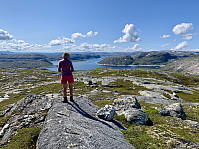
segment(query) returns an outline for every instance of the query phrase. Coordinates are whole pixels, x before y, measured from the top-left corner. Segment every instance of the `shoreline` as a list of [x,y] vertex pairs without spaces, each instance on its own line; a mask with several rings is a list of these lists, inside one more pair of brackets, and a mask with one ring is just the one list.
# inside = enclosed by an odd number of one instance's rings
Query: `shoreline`
[[129,66],[140,67],[138,66],[143,67],[163,67],[167,65],[116,65],[106,64],[102,64],[96,63],[97,65],[110,66]]

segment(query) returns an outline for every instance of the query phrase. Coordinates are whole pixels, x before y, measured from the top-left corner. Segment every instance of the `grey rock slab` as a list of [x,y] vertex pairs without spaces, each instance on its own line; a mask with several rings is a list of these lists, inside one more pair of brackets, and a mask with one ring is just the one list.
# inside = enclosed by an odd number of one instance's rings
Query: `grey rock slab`
[[65,149],[69,148],[84,149],[133,149],[134,147],[124,138],[122,133],[118,127],[115,123],[111,122],[104,121],[96,117],[96,113],[99,108],[90,103],[82,97],[78,98],[74,98],[75,102],[71,103],[58,103],[53,106],[49,111],[44,125],[37,142],[37,149]]
[[160,97],[166,99],[166,97],[164,97],[162,93],[150,91],[139,91],[139,94],[142,96],[152,97],[155,98]]
[[175,101],[164,99],[166,98],[156,97],[156,98],[144,96],[132,95],[121,95],[122,98],[133,97],[137,97],[135,98],[139,101],[142,101],[150,103],[159,104],[171,104],[177,102],[179,101],[177,101],[173,102]]
[[6,110],[5,110],[1,116],[4,116],[4,118],[9,118],[9,119],[4,126],[0,132],[0,135],[2,139],[0,141],[0,146],[7,143],[11,137],[18,133],[17,132],[17,131],[22,128],[39,127],[43,124],[48,110],[51,108],[54,103],[61,102],[61,101],[60,97],[55,98],[57,99],[52,98],[52,93],[50,97],[46,96],[44,97],[36,95],[30,95],[22,99],[10,107]]

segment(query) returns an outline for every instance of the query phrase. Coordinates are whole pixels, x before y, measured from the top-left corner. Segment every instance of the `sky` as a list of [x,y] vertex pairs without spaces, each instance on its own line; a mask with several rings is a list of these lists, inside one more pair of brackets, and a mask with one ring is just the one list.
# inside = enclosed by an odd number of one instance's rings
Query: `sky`
[[199,5],[199,0],[0,0],[0,51],[25,52],[61,52],[65,51],[74,52],[123,52],[146,51],[162,51],[166,50],[181,51],[199,51],[199,13],[198,9]]

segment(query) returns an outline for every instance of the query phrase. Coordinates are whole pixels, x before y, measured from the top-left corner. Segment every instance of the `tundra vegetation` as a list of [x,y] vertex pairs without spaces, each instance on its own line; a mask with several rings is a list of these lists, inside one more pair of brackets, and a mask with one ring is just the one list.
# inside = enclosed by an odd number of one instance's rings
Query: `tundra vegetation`
[[[199,80],[198,76],[188,75],[163,70],[139,69],[118,70],[106,67],[97,69],[85,71],[75,71],[74,74],[75,81],[74,86],[74,96],[86,95],[90,101],[100,107],[102,107],[107,104],[113,104],[114,100],[126,96],[136,95],[145,97],[146,96],[153,97],[155,102],[157,97],[152,93],[157,92],[169,103],[170,101],[175,102],[181,102],[184,110],[187,116],[187,120],[182,120],[178,118],[169,116],[164,116],[160,115],[157,109],[159,107],[164,107],[169,104],[145,101],[138,98],[138,102],[139,102],[143,111],[145,111],[153,123],[153,126],[138,125],[127,122],[124,115],[115,115],[115,119],[121,122],[127,129],[122,131],[126,139],[137,148],[172,148],[176,147],[180,144],[184,145],[191,142],[195,143],[199,143],[199,134],[198,127],[191,125],[188,120],[196,122],[199,122]],[[35,94],[43,96],[47,94],[57,94],[62,97],[62,88],[60,84],[60,73],[50,71],[43,69],[16,69],[8,68],[6,69],[1,69],[0,74],[1,81],[0,88],[0,111],[2,112],[21,99],[31,94]],[[14,148],[35,148],[35,141],[37,138],[41,129],[40,127],[35,127],[31,128],[22,128],[11,140],[6,147],[1,147],[7,149]],[[0,116],[0,129],[4,126],[11,116],[9,117]],[[177,93],[178,99],[172,99],[173,91],[171,90],[177,87]],[[144,94],[144,91],[150,94]]]

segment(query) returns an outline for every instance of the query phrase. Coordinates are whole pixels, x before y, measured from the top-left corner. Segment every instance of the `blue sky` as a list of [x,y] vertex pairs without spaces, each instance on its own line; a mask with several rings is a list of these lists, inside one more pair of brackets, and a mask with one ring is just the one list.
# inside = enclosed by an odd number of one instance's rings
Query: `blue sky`
[[2,0],[0,7],[0,50],[3,51],[28,52],[36,52],[83,51],[81,52],[88,51],[94,52],[99,51],[103,52],[106,51],[126,51],[130,52],[137,51],[168,50],[174,50],[179,51],[183,50],[192,51],[199,51],[199,23],[198,17],[199,13],[198,9],[199,5],[199,0],[55,0]]

